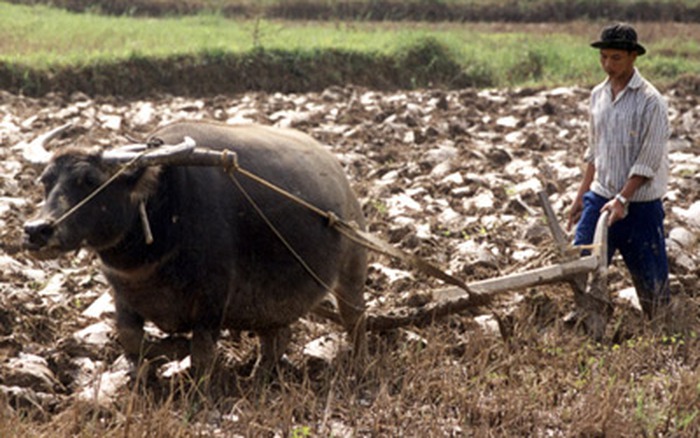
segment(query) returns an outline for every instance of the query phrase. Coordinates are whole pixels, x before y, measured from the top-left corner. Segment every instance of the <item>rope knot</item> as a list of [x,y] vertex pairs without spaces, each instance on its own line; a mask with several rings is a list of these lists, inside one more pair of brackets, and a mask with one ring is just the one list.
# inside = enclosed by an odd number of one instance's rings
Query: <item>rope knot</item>
[[333,212],[329,210],[326,214],[326,215],[328,219],[328,225],[331,227],[335,227],[339,220],[338,216]]
[[238,170],[239,166],[237,156],[235,152],[228,150],[222,150],[221,153],[221,164],[224,169],[227,173],[231,173]]

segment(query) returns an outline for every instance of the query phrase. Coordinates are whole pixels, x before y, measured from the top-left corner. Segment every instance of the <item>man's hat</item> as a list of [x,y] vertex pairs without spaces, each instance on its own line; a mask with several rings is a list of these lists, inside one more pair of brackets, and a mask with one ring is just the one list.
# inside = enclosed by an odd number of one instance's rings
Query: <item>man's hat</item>
[[592,47],[600,49],[618,49],[623,50],[636,51],[640,56],[646,53],[646,49],[637,42],[637,34],[634,28],[628,24],[618,23],[604,28],[601,34],[600,40],[591,44]]

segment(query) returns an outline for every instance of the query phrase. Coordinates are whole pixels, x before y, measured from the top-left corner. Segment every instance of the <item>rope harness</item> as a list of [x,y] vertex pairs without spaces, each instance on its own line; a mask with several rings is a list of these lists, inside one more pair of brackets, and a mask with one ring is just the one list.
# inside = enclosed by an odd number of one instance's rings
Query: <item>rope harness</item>
[[[396,258],[405,262],[422,272],[440,279],[449,284],[456,285],[469,293],[469,288],[464,282],[449,274],[427,261],[417,256],[407,253],[361,229],[356,224],[343,220],[331,211],[324,211],[297,196],[242,168],[238,165],[236,152],[222,151],[222,164],[227,173],[261,217],[297,258],[299,257],[269,221],[235,177],[236,172],[297,203],[319,215],[328,221],[328,225],[352,241],[368,249],[387,256]],[[302,265],[306,265],[303,260],[299,260]],[[318,278],[314,273],[313,277]]]
[[[431,263],[417,256],[405,252],[371,234],[359,228],[356,224],[343,220],[331,211],[324,211],[312,204],[257,175],[239,166],[237,154],[232,151],[224,150],[214,152],[220,156],[220,165],[263,221],[290,252],[307,273],[320,285],[328,291],[334,292],[295,250],[269,219],[255,201],[241,184],[235,174],[239,174],[300,205],[327,220],[328,225],[350,240],[372,251],[401,260],[418,270],[429,275],[440,279],[446,283],[457,286],[470,293],[466,283],[447,273]],[[68,218],[100,193],[126,171],[140,162],[145,155],[153,150],[146,149],[124,164],[108,179],[91,193],[55,220],[52,225],[56,226]],[[139,212],[147,243],[153,242],[144,202],[140,201]]]

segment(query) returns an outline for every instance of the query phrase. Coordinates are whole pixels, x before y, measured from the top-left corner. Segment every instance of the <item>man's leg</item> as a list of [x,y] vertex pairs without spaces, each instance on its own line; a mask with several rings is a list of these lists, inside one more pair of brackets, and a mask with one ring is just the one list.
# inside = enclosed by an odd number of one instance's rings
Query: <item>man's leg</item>
[[658,307],[668,304],[670,296],[668,264],[663,223],[664,215],[662,201],[656,201],[637,203],[631,203],[628,216],[618,223],[625,228],[623,232],[616,236],[617,244],[632,278],[640,303],[645,314],[651,318]]

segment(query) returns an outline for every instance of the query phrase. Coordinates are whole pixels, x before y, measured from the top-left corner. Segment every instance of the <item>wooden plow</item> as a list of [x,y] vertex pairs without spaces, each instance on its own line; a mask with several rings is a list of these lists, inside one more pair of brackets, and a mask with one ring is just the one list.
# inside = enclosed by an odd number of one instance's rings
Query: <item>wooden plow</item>
[[564,259],[559,263],[514,274],[468,283],[468,292],[457,287],[449,287],[433,291],[435,301],[419,308],[401,308],[384,315],[368,315],[368,326],[369,330],[384,330],[409,325],[428,323],[432,320],[475,307],[489,304],[496,295],[521,289],[559,282],[569,282],[574,290],[574,296],[581,312],[582,321],[592,337],[598,339],[602,336],[604,328],[611,311],[607,285],[607,226],[608,213],[603,213],[597,223],[594,242],[590,247],[590,254],[582,257],[570,254],[564,235],[552,211],[545,194],[541,192],[540,197],[548,217],[548,221],[560,249],[560,258]]

